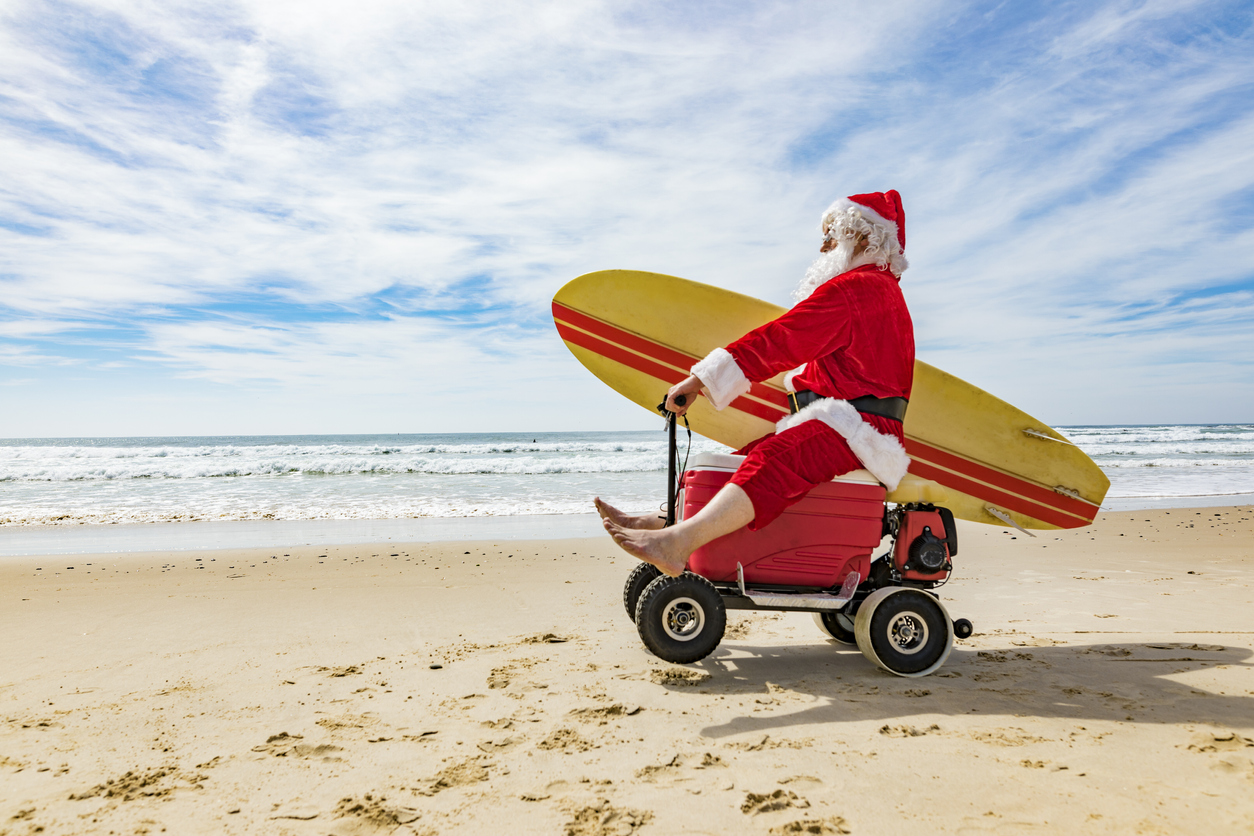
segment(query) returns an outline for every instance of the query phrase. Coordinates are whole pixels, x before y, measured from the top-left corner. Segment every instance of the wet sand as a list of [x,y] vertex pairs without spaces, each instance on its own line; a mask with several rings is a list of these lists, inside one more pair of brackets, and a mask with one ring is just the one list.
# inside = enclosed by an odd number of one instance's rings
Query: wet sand
[[1026,536],[1013,530],[963,524],[955,579],[940,592],[953,617],[970,617],[977,630],[931,678],[901,679],[875,670],[860,654],[824,640],[807,614],[729,613],[729,634],[713,657],[690,667],[665,664],[645,652],[621,605],[621,585],[633,562],[607,539],[426,543],[0,559],[0,833],[556,833],[1246,833],[1254,823],[1254,508],[1106,513],[1091,529]]

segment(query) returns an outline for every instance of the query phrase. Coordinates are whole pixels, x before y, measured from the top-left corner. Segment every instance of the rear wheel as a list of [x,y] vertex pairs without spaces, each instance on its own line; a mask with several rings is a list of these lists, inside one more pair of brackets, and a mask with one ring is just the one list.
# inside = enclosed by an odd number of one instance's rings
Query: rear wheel
[[704,658],[718,646],[726,628],[726,611],[721,597],[713,585],[703,577],[686,572],[678,577],[659,576],[646,587],[638,602],[635,619],[639,635],[648,649],[662,660],[679,664],[688,664]]
[[896,587],[879,589],[866,599],[858,611],[855,623],[855,635],[858,647],[869,660],[893,674],[905,677],[918,677],[928,675],[941,667],[952,649],[953,624],[943,606],[937,599],[919,590]]
[[652,581],[661,576],[661,572],[655,567],[647,563],[640,562],[630,573],[625,584],[623,594],[623,600],[628,616],[634,623],[637,605],[643,591]]
[[817,626],[830,638],[843,645],[856,645],[856,640],[853,621],[843,612],[830,612],[814,613],[814,620]]

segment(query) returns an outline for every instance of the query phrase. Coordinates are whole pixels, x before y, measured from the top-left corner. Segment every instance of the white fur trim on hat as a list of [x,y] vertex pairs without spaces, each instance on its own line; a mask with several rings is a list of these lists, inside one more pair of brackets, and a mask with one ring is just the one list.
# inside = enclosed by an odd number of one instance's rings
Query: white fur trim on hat
[[898,228],[896,223],[885,218],[876,211],[868,206],[854,202],[846,198],[839,198],[832,203],[824,213],[822,217],[824,221],[840,212],[850,209],[856,209],[867,221],[886,227],[892,231],[893,237],[897,238]]
[[743,373],[733,356],[724,348],[716,348],[710,354],[693,366],[690,370],[704,385],[703,392],[717,410],[722,410],[738,397],[749,391],[752,384]]
[[777,434],[809,420],[820,420],[841,435],[864,467],[891,491],[896,489],[908,470],[910,459],[899,440],[893,436],[882,433],[864,421],[860,413],[846,401],[833,398],[823,398],[808,405],[797,413],[781,419],[776,426]]

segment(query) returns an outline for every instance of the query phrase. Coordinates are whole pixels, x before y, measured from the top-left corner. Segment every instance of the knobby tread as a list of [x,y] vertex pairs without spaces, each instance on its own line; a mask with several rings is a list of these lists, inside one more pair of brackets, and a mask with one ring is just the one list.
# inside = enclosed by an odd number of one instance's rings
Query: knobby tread
[[[679,577],[659,576],[646,587],[637,605],[635,620],[640,637],[650,651],[663,660],[678,664],[690,664],[708,656],[720,643],[726,628],[726,610],[721,597],[716,588],[705,578],[686,571]],[[678,641],[667,634],[662,623],[663,614],[668,603],[680,597],[692,598],[703,609],[704,623],[702,632],[688,641]]]

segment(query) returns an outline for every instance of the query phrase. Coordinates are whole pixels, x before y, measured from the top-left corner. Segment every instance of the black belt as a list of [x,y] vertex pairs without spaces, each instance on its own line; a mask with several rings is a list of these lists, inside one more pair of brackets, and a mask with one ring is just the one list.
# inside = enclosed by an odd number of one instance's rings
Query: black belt
[[[880,398],[869,396],[864,396],[858,398],[848,399],[848,403],[859,412],[887,418],[900,422],[904,421],[908,400],[900,397]],[[791,414],[795,414],[806,406],[825,397],[812,391],[807,390],[795,393],[788,393]]]

